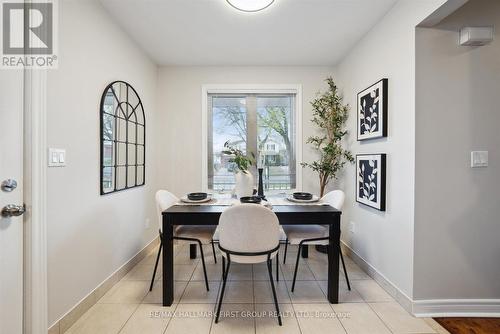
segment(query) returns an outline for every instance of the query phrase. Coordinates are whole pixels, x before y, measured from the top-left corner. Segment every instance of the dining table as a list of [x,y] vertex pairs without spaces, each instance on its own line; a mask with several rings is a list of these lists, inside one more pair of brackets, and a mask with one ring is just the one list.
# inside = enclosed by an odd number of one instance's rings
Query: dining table
[[[325,203],[320,202],[312,203],[299,203],[290,201],[281,196],[267,198],[266,204],[276,215],[281,225],[324,225],[329,227],[329,234],[327,270],[328,275],[327,292],[327,298],[329,303],[338,304],[339,276],[340,223],[341,219],[341,211]],[[171,306],[174,300],[174,242],[173,235],[175,226],[184,225],[218,225],[220,215],[229,207],[240,202],[235,198],[219,198],[215,197],[205,203],[185,203],[180,201],[162,212],[163,275],[162,280],[163,293],[162,299],[163,306]]]

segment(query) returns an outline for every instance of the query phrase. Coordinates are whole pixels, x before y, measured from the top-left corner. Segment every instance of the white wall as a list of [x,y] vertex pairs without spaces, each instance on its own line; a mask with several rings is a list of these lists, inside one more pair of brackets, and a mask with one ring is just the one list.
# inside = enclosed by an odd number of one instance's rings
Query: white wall
[[[500,122],[500,111],[498,100],[500,85],[500,2],[488,0],[470,0],[470,2],[433,28],[418,28],[417,33],[417,67],[416,158],[415,249],[415,268],[414,299],[497,299],[497,312],[500,296],[500,243],[498,239],[500,232],[498,209],[500,202],[500,135],[498,129]],[[462,47],[458,45],[458,29],[467,25],[494,25],[496,30],[494,43],[481,47]],[[472,150],[489,150],[489,168],[470,169],[470,154]],[[475,311],[469,307],[464,311]]]
[[[415,60],[415,26],[423,19],[445,1],[441,0],[418,1],[400,0],[388,13],[344,58],[337,67],[337,75],[339,86],[343,89],[346,100],[355,110],[356,102],[356,94],[382,78],[389,78],[388,125],[388,138],[357,142],[355,136],[351,136],[348,145],[354,154],[369,153],[387,153],[387,212],[380,212],[355,202],[355,165],[350,166],[345,173],[344,187],[347,196],[343,214],[343,232],[342,237],[348,246],[408,297],[412,297],[413,275],[413,231],[415,142],[414,138],[415,116],[414,72]],[[356,117],[351,117],[348,122],[348,128],[351,133],[356,134]],[[355,233],[349,233],[348,222],[355,222]]]
[[[158,90],[159,100],[158,130],[160,147],[158,163],[161,168],[158,175],[159,185],[179,195],[202,189],[201,169],[202,163],[201,132],[202,124],[201,120],[202,108],[201,90],[203,84],[298,84],[302,85],[303,100],[303,160],[310,161],[314,159],[314,153],[306,143],[306,138],[314,133],[314,128],[310,126],[311,110],[309,102],[313,99],[318,91],[326,89],[325,79],[333,73],[333,69],[328,67],[164,67],[160,69]],[[318,177],[309,170],[302,170],[304,190],[318,192]]]
[[[48,168],[48,243],[49,325],[56,321],[157,235],[157,226],[153,194],[155,181],[154,116],[156,101],[157,68],[117,27],[97,0],[67,0],[59,2],[59,46],[59,69],[48,71],[48,146],[67,149],[67,168]],[[99,107],[101,95],[107,84],[116,79],[125,80],[135,87],[142,99],[146,113],[147,131],[147,147],[146,186],[105,196],[99,196]],[[144,226],[147,218],[151,219],[151,227],[146,230]]]

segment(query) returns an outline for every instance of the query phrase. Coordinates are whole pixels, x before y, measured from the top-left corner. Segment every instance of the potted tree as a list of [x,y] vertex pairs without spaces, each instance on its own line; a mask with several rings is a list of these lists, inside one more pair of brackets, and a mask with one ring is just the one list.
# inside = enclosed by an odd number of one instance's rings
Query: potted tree
[[332,78],[330,77],[325,80],[328,85],[328,90],[320,94],[311,103],[313,111],[313,117],[311,121],[318,127],[319,134],[308,138],[307,143],[312,144],[313,148],[319,153],[319,159],[311,163],[301,162],[302,167],[307,167],[318,173],[320,189],[320,198],[324,195],[326,187],[331,180],[336,179],[340,170],[342,170],[346,162],[354,163],[354,158],[350,151],[343,148],[342,143],[342,139],[348,133],[345,129],[345,124],[348,118],[350,107],[343,104],[343,98],[339,92],[337,87]]
[[254,179],[252,174],[247,170],[251,167],[255,160],[255,156],[252,151],[250,157],[246,155],[239,149],[233,146],[227,141],[224,145],[225,149],[221,152],[232,157],[229,161],[235,163],[237,170],[235,174],[235,193],[238,198],[249,196],[253,195],[254,183]]

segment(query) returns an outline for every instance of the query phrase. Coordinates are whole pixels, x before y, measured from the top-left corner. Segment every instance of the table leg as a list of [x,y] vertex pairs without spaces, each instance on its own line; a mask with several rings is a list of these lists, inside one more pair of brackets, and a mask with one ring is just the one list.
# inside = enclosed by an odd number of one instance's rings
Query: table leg
[[174,296],[174,272],[173,239],[173,226],[172,222],[173,218],[172,216],[167,214],[163,214],[163,275],[162,279],[163,291],[163,306],[171,306],[173,302]]
[[333,223],[329,227],[329,234],[328,257],[328,299],[330,303],[337,304],[338,302],[339,278],[339,255],[338,250],[340,246],[340,215],[336,215],[333,219]]
[[196,259],[197,255],[197,244],[190,244],[190,259]]
[[308,258],[309,250],[309,249],[308,245],[303,245],[301,248],[301,254],[302,258]]

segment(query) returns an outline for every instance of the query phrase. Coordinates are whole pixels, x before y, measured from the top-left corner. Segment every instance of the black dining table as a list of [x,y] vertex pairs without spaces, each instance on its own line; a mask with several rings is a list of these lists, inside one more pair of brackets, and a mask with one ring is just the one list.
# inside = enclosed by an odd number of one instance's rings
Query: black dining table
[[[281,225],[329,225],[329,242],[328,249],[330,256],[328,256],[328,291],[327,296],[330,303],[338,304],[339,274],[339,254],[338,250],[340,246],[340,230],[341,212],[329,205],[273,205],[272,210],[277,216]],[[181,225],[218,225],[220,214],[230,206],[218,205],[216,203],[212,205],[175,205],[162,212],[162,227],[163,231],[162,235],[163,253],[163,276],[162,280],[163,290],[163,306],[168,306],[172,305],[174,298],[174,249],[173,236],[174,226]]]

